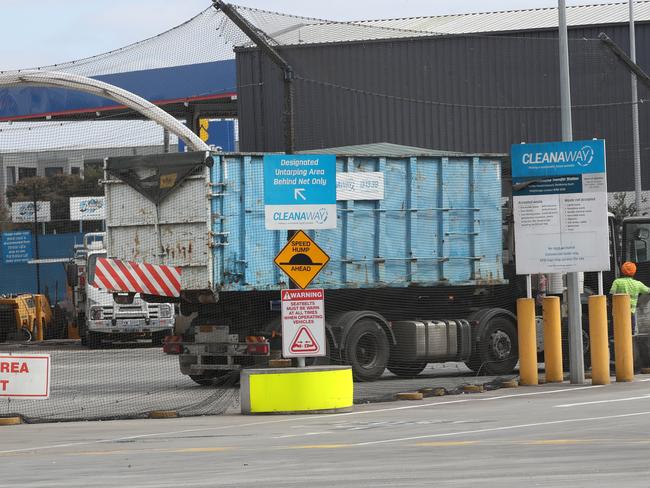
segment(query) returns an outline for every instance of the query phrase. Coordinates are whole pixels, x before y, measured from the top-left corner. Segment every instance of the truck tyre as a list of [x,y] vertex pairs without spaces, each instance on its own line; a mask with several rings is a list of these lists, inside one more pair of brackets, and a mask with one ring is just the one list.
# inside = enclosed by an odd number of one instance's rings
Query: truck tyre
[[418,375],[424,370],[428,363],[426,362],[403,362],[405,363],[393,364],[389,363],[388,367],[389,371],[398,376],[403,377],[413,377]]
[[374,381],[382,375],[387,366],[390,353],[390,348],[388,340],[384,331],[377,322],[369,318],[363,318],[353,325],[347,336],[345,347],[345,358],[352,368],[353,378],[358,381]]
[[97,349],[101,347],[102,343],[100,334],[96,332],[87,331],[86,334],[86,345],[91,349]]
[[518,344],[516,327],[514,323],[509,317],[502,315],[497,315],[480,324],[479,339],[475,346],[475,349],[469,361],[465,363],[470,369],[478,374],[491,375],[502,375],[512,373],[518,361]]
[[[189,376],[194,382],[201,386],[209,386],[218,385],[217,380],[224,378],[229,375],[233,374],[233,371],[227,370],[217,370],[215,371],[209,371],[202,374],[190,375]],[[224,386],[223,384],[218,386]]]

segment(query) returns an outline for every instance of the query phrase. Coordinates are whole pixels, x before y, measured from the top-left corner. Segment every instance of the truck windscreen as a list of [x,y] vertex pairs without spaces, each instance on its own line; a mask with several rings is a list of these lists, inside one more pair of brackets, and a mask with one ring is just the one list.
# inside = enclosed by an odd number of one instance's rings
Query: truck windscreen
[[96,253],[98,254],[93,254],[89,256],[87,267],[87,283],[93,283],[94,279],[95,269],[98,258],[102,257],[106,257],[106,253]]

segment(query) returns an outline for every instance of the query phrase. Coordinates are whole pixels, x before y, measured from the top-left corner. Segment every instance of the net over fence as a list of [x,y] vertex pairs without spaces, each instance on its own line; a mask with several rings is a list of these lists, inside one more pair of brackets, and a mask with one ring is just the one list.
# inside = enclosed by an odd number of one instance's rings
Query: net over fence
[[[178,137],[150,120],[125,120],[125,113],[103,113],[100,120],[0,121],[0,227],[3,253],[0,268],[0,380],[27,356],[50,355],[49,399],[40,400],[0,395],[0,416],[18,414],[31,421],[144,417],[154,410],[172,410],[183,416],[237,412],[241,368],[298,363],[295,352],[304,354],[307,365],[351,364],[359,400],[386,399],[391,391],[444,384],[450,389],[477,375],[492,379],[517,375],[518,350],[515,302],[526,294],[525,278],[515,274],[509,145],[560,139],[558,41],[552,34],[446,35],[401,24],[325,21],[238,7],[238,11],[290,62],[293,72],[295,155],[271,157],[285,148],[283,75],[224,14],[210,7],[181,26],[142,42],[84,60],[42,68],[92,77],[236,59],[236,82],[218,89],[237,94],[239,121],[228,126],[243,152],[186,152]],[[574,139],[606,139],[610,183],[610,209],[619,220],[634,211],[630,206],[632,159],[630,68],[597,35],[570,40]],[[638,82],[642,162],[648,157],[648,86]],[[532,278],[539,316],[544,294],[563,295],[564,283],[541,274]],[[320,186],[333,198],[312,208],[301,207]],[[302,287],[319,292],[302,305],[291,303]],[[596,291],[596,273],[584,273],[585,294]],[[210,145],[212,118],[196,126]],[[323,337],[300,325],[312,321],[325,324]],[[566,319],[562,322],[565,368],[569,363]],[[612,249],[620,247],[618,232],[612,232]],[[589,363],[588,336],[584,335],[585,361]],[[287,224],[293,219],[311,220],[309,225]],[[606,291],[614,275],[605,275]],[[359,384],[376,381],[363,391]],[[543,362],[543,341],[537,348]]]

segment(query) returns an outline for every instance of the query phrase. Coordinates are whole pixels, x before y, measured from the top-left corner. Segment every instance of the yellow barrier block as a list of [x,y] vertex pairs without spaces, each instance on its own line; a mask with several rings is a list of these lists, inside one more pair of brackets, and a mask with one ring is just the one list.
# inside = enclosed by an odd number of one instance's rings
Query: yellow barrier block
[[593,295],[588,298],[590,347],[592,375],[592,385],[605,385],[610,384],[610,358],[608,340],[607,309],[606,297],[601,295]]
[[353,387],[352,372],[350,366],[314,366],[303,368],[288,368],[244,369],[241,374],[241,414],[278,413],[338,412],[350,410],[353,405]]
[[536,332],[535,315],[535,301],[531,298],[519,298],[517,302],[518,341],[519,345],[520,385],[538,385],[537,355]]
[[0,417],[0,426],[17,425],[22,424],[22,418],[18,416],[14,416],[16,417]]
[[554,296],[552,297],[545,297],[543,301],[543,321],[545,372],[545,378],[546,382],[563,382],[561,325],[560,308],[560,301],[559,297]]
[[149,418],[154,419],[176,418],[178,417],[178,415],[177,411],[176,411],[157,410],[159,411],[153,411],[149,412]]
[[614,294],[612,310],[614,325],[615,357],[616,375],[616,382],[627,382],[632,381],[634,377],[633,354],[631,320],[630,297],[626,294]]

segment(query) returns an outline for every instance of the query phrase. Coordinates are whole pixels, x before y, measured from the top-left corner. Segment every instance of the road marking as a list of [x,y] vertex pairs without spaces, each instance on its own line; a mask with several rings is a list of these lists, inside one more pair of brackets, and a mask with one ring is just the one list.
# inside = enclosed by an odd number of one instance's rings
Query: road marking
[[353,444],[353,446],[363,446],[412,441],[423,439],[464,435],[468,435],[480,433],[492,432],[521,429],[552,425],[602,420],[631,417],[646,415],[650,415],[650,411],[644,411],[635,413],[606,416],[583,418],[569,419],[506,426],[473,430],[434,434],[397,438],[363,442]]
[[328,431],[325,431],[321,432],[314,432],[295,434],[289,434],[271,437],[273,439],[280,439],[291,438],[309,436],[331,434],[334,432]]
[[[354,447],[356,444],[321,444],[319,445],[307,445],[291,446],[287,446],[286,449],[334,449],[341,448]],[[280,446],[279,449],[283,449]]]
[[193,453],[214,452],[220,452],[229,451],[233,448],[225,447],[197,447],[196,448],[192,448],[172,449],[165,452],[178,453]]
[[[38,451],[79,446],[118,442],[164,436],[171,436],[196,432],[204,432],[248,427],[295,422],[304,422],[326,418],[330,419],[350,416],[365,415],[418,408],[426,408],[444,405],[450,405],[458,403],[466,403],[480,401],[488,401],[560,393],[574,391],[584,391],[594,388],[599,388],[607,385],[591,385],[544,391],[513,394],[484,398],[475,397],[456,400],[439,401],[406,406],[367,410],[335,414],[311,415],[300,417],[293,417],[281,419],[226,425],[214,427],[203,427],[170,431],[158,432],[119,437],[40,446],[18,449],[0,450],[0,455],[7,454]],[[174,420],[165,420],[166,424]]]
[[433,441],[431,442],[422,442],[414,444],[420,447],[435,447],[462,446],[478,444],[482,441]]
[[588,405],[609,403],[629,401],[644,399],[650,399],[650,394],[641,396],[620,398],[607,400],[601,400],[595,401],[574,403],[566,404],[554,405],[554,408],[564,408],[571,407]]
[[579,439],[549,439],[547,440],[521,441],[521,444],[526,445],[571,445],[578,444],[593,443],[593,441],[586,439],[581,440]]

